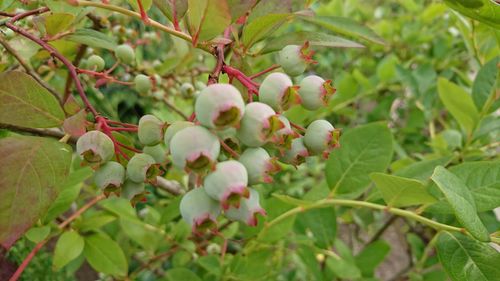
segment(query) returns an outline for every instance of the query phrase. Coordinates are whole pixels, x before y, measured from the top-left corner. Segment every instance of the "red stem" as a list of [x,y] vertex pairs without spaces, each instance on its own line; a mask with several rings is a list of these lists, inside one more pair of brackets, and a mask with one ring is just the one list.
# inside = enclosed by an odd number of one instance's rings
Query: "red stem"
[[113,131],[120,131],[137,132],[138,130],[138,128],[130,127],[122,127],[124,128],[118,127],[110,127],[110,130]]
[[222,71],[227,74],[230,78],[235,78],[245,87],[252,93],[258,95],[258,86],[259,85],[254,82],[242,72],[239,70],[228,65],[224,65],[222,68]]
[[125,123],[117,121],[110,120],[106,120],[107,123],[110,124],[117,125],[121,126],[134,128],[138,128],[138,126],[133,124]]
[[305,128],[299,125],[292,122],[290,122],[290,125],[295,128],[303,132],[307,131],[306,130]]
[[236,159],[238,159],[240,155],[226,144],[223,140],[219,140],[221,145],[224,149],[225,150],[231,154],[231,156],[235,158]]
[[280,67],[281,66],[276,64],[264,70],[250,76],[247,78],[253,79],[267,73],[272,71]]
[[142,151],[133,147],[125,145],[126,144],[118,143],[118,145],[128,150],[138,153],[142,153]]

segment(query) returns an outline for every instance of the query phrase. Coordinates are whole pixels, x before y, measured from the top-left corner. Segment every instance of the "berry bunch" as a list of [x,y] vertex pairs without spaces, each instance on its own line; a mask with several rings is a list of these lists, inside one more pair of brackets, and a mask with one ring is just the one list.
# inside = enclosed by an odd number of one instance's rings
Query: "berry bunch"
[[[114,143],[106,134],[96,130],[88,132],[78,140],[77,149],[83,160],[96,169],[95,184],[106,192],[115,192],[135,202],[144,197],[144,183],[155,183],[156,177],[161,174],[161,167],[166,168],[167,162],[179,169],[196,176],[198,186],[186,193],[180,202],[180,213],[195,233],[202,233],[207,230],[217,231],[217,217],[223,213],[228,219],[242,222],[252,226],[257,225],[257,214],[265,215],[265,211],[260,205],[258,192],[249,186],[272,181],[272,175],[280,170],[279,162],[296,166],[302,164],[308,156],[321,155],[326,157],[331,150],[338,146],[339,131],[326,120],[316,120],[304,128],[291,122],[285,117],[284,112],[295,105],[301,104],[305,109],[314,110],[326,105],[330,97],[335,91],[330,82],[316,75],[306,76],[298,85],[294,85],[292,80],[286,73],[274,72],[266,76],[260,85],[251,80],[249,93],[253,97],[245,102],[242,93],[231,84],[214,83],[200,89],[194,104],[194,112],[190,121],[180,121],[166,124],[153,115],[146,115],[140,119],[137,129],[139,142],[144,145],[143,151],[130,158],[126,166],[113,161]],[[312,60],[306,46],[287,46],[279,54],[280,65],[289,75],[301,75]],[[134,83],[138,91],[149,91],[150,82],[148,77],[137,76]],[[123,47],[116,55],[122,61],[131,61],[127,47]],[[191,84],[183,84],[181,88],[185,95],[192,95],[194,88]],[[231,69],[225,69],[226,73],[231,77]],[[259,100],[254,101],[253,94]],[[238,79],[252,79],[247,77]]]

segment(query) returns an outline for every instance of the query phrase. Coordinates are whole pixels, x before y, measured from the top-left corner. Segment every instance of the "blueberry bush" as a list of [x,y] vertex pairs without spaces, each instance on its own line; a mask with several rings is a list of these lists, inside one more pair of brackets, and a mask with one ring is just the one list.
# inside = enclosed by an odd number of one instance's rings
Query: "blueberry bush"
[[0,280],[331,280],[500,281],[500,84],[500,3],[490,0],[319,1],[301,0],[0,0],[0,229]]

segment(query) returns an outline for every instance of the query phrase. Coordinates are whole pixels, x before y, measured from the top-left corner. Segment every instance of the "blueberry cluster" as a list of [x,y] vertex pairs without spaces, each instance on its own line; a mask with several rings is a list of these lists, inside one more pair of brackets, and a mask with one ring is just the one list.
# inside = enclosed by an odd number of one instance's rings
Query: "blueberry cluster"
[[[286,73],[275,72],[268,75],[260,85],[258,93],[259,101],[245,102],[239,90],[230,84],[212,84],[202,89],[196,99],[194,109],[196,119],[192,122],[183,120],[168,125],[151,115],[142,116],[138,125],[138,139],[145,146],[142,153],[135,154],[129,161],[126,168],[116,162],[110,161],[113,156],[113,142],[105,134],[98,131],[88,132],[77,141],[78,152],[85,161],[96,166],[95,182],[97,186],[109,192],[121,188],[121,194],[132,200],[143,194],[145,182],[154,182],[160,171],[159,166],[170,160],[175,167],[197,176],[199,185],[184,195],[180,204],[181,215],[192,228],[194,233],[201,233],[207,230],[216,230],[217,217],[222,213],[229,219],[239,221],[253,226],[257,224],[257,214],[265,215],[265,211],[260,205],[258,192],[249,186],[272,181],[272,175],[281,169],[278,161],[295,166],[302,164],[307,157],[315,155],[327,156],[332,149],[338,146],[339,132],[327,120],[315,120],[305,129],[290,122],[282,113],[296,104],[301,104],[305,109],[314,110],[326,105],[330,97],[335,91],[330,82],[314,75],[306,77],[296,86]],[[309,57],[305,56],[303,46],[287,46],[280,53],[280,62],[285,72],[296,75],[304,73]]]

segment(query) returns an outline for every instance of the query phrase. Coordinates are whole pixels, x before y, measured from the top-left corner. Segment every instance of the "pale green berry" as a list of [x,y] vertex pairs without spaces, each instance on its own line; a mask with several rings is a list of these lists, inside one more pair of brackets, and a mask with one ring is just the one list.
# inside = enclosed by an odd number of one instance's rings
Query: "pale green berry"
[[241,157],[237,160],[244,165],[247,171],[248,175],[248,181],[250,185],[252,185],[265,182],[265,183],[269,183],[273,181],[271,174],[272,174],[280,170],[279,166],[276,162],[274,158],[272,158],[267,151],[263,148],[257,147],[259,148],[248,148],[239,156]]
[[161,143],[153,146],[145,146],[143,149],[143,153],[145,153],[153,157],[155,160],[157,164],[165,164],[167,161],[167,152],[163,144],[162,145]]
[[127,171],[126,169],[128,179],[129,179],[135,182],[140,183],[147,181],[154,182],[156,178],[160,173],[158,165],[153,157],[149,155],[144,153],[136,154],[129,160],[127,166]]
[[272,108],[266,104],[258,102],[253,102],[246,105],[245,112],[241,120],[239,129],[238,130],[238,137],[241,141],[244,144],[251,147],[258,147],[263,145],[270,141],[271,141],[277,130],[283,128],[284,124],[280,121],[278,116]]
[[336,91],[331,84],[331,80],[326,81],[322,78],[315,75],[311,75],[304,78],[300,83],[300,88],[298,92],[300,96],[302,102],[301,103],[304,108],[310,110],[316,110],[327,105],[330,98]]
[[256,226],[258,222],[257,218],[257,214],[262,214],[260,215],[266,216],[266,212],[261,206],[259,200],[259,193],[253,189],[249,189],[249,198],[245,198],[241,200],[241,204],[238,208],[232,207],[225,211],[225,214],[228,219],[242,222],[250,226]]
[[108,161],[112,159],[114,154],[114,145],[112,140],[105,134],[99,131],[95,130],[86,133],[79,138],[76,145],[78,155],[89,164],[100,164]]
[[145,189],[145,184],[141,182],[140,183],[132,181],[133,180],[126,180],[122,186],[120,196],[129,200],[135,203],[144,193]]
[[213,199],[205,192],[204,188],[200,187],[201,188],[196,188],[186,193],[181,200],[179,208],[182,217],[191,227],[193,233],[200,234],[209,229],[215,231],[217,228],[217,218],[221,211],[219,202]]
[[164,143],[168,152],[169,151],[170,143],[171,140],[176,133],[181,130],[188,127],[194,126],[194,123],[187,121],[176,121],[169,125],[166,130],[164,136]]
[[287,110],[293,105],[299,103],[300,99],[297,93],[297,86],[293,86],[293,82],[287,75],[283,73],[276,72],[268,75],[263,81],[260,86],[259,91],[259,101],[267,104],[272,107],[275,111],[280,112]]
[[238,126],[241,119],[244,113],[245,105],[240,93],[235,87],[229,84],[212,84],[203,89],[197,98],[195,104],[195,110],[196,116],[202,125],[211,128],[223,129],[229,127]]
[[202,173],[210,169],[214,166],[220,151],[220,144],[218,138],[208,130],[201,126],[191,126],[178,131],[173,137],[170,142],[170,151],[173,163],[177,168],[195,172]]
[[203,185],[207,194],[214,199],[220,202],[222,208],[225,210],[229,208],[229,206],[239,206],[241,198],[250,196],[249,195],[247,187],[248,183],[248,175],[245,166],[239,162],[234,160],[227,161],[221,162],[215,166],[215,170],[209,174],[204,178]]
[[4,36],[9,40],[11,39],[15,36],[15,32],[12,30],[8,28],[4,30],[2,30],[4,34]]
[[286,150],[284,154],[280,159],[282,162],[290,164],[296,166],[302,164],[309,155],[308,149],[306,147],[303,142],[304,138],[300,137],[293,140],[290,149]]
[[138,125],[138,136],[139,140],[142,144],[150,146],[155,145],[161,142],[163,138],[163,134],[165,125],[165,123],[153,115],[145,115],[140,118]]
[[331,150],[339,145],[339,141],[340,131],[335,129],[333,125],[329,122],[325,120],[315,120],[307,127],[306,132],[304,136],[304,144],[308,149],[310,153],[315,155],[319,154],[323,154],[326,158]]
[[94,181],[97,187],[104,190],[109,191],[114,191],[124,183],[125,177],[125,168],[119,163],[113,161],[109,161],[99,167],[96,171],[94,175]]
[[282,68],[288,75],[293,76],[297,76],[301,74],[306,70],[307,66],[311,59],[309,54],[307,54],[307,45],[302,46],[296,45],[287,45],[279,52],[278,57],[278,62]]
[[115,56],[123,63],[128,64],[132,64],[135,60],[135,52],[133,48],[129,45],[127,44],[123,44],[116,47],[115,52]]
[[195,87],[197,91],[198,90],[200,91],[207,87],[208,86],[204,83],[200,81],[196,81],[195,83]]
[[139,74],[135,76],[134,81],[134,87],[137,92],[141,93],[145,93],[149,92],[152,88],[152,83],[151,79],[147,76],[142,74]]
[[97,55],[91,55],[87,60],[87,64],[86,64],[88,69],[96,71],[101,71],[103,70],[105,66],[105,62],[102,57],[101,57]]
[[181,95],[187,98],[190,97],[192,97],[195,91],[195,90],[194,86],[190,83],[185,82],[185,83],[182,84],[180,88]]

